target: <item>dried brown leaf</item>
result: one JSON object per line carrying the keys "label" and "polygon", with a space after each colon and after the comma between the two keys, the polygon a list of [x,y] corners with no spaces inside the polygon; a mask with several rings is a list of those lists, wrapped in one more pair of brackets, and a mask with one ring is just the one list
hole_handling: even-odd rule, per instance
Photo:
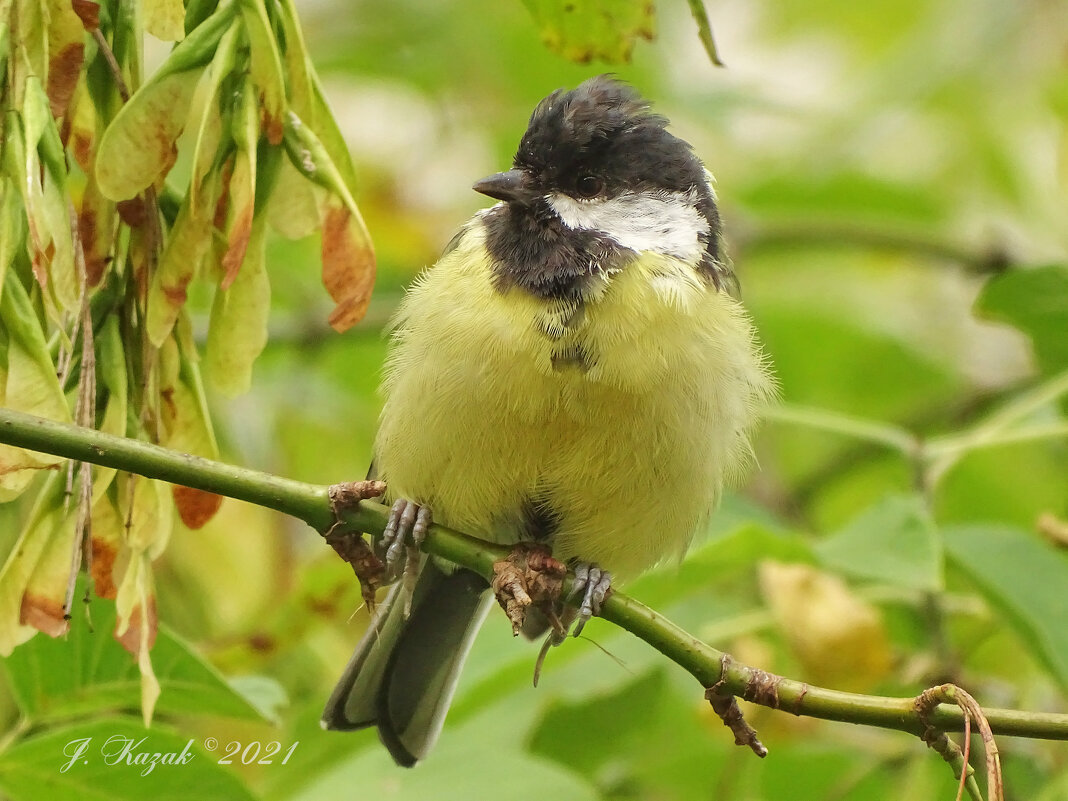
{"label": "dried brown leaf", "polygon": [[144,610],[147,606],[147,648],[151,649],[154,644],[158,628],[158,619],[154,594],[148,599],[147,604],[134,606],[128,615],[127,625],[123,626],[117,622],[114,634],[116,640],[133,656],[138,656],[141,650],[142,628],[144,621]]}
{"label": "dried brown leaf", "polygon": [[53,637],[61,636],[66,633],[69,627],[69,623],[63,608],[62,602],[54,598],[27,593],[23,596],[20,613],[20,623],[34,628],[43,633]]}
{"label": "dried brown leaf", "polygon": [[115,229],[118,217],[115,205],[109,201],[101,194],[94,178],[90,176],[83,194],[78,216],[78,232],[85,261],[86,279],[91,288],[99,284],[112,257],[112,247]]}
{"label": "dried brown leaf", "polygon": [[84,58],[84,42],[85,34],[82,21],[68,0],[47,0],[48,38],[48,52],[49,60],[46,91],[53,116],[58,119],[66,114],[79,78]]}
{"label": "dried brown leaf", "polygon": [[349,329],[363,318],[371,298],[375,276],[375,257],[370,238],[361,218],[353,213],[338,199],[332,196],[324,204],[321,253],[323,283],[336,305],[329,318],[330,325],[339,333]]}
{"label": "dried brown leaf", "polygon": [[71,4],[74,12],[77,14],[86,30],[91,32],[99,27],[99,13],[100,9],[99,4],[90,0],[72,0]]}
{"label": "dried brown leaf", "polygon": [[50,62],[47,89],[52,114],[58,119],[66,114],[78,80],[84,59],[84,46],[81,42],[68,44],[50,57]]}
{"label": "dried brown leaf", "polygon": [[218,511],[224,498],[218,494],[179,485],[174,485],[172,492],[179,515],[183,523],[190,529],[198,529],[205,525]]}

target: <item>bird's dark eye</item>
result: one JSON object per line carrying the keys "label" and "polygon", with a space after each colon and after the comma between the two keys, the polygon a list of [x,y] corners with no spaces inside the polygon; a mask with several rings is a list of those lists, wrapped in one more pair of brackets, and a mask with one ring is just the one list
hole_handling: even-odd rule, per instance
{"label": "bird's dark eye", "polygon": [[581,197],[588,198],[594,197],[600,193],[604,185],[603,181],[599,177],[592,175],[585,175],[578,179],[576,186],[576,191]]}

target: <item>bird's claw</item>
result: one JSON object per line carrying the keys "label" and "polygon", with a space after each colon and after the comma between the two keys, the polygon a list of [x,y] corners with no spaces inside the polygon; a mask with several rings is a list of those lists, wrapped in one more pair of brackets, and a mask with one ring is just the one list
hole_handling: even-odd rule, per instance
{"label": "bird's claw", "polygon": [[421,547],[432,519],[431,509],[402,498],[393,503],[387,522],[377,546],[379,553],[383,555],[387,577],[391,580],[400,577],[404,588],[406,617],[410,610],[411,598],[420,569],[422,558]]}
{"label": "bird's claw", "polygon": [[513,635],[518,635],[525,620],[527,608],[535,604],[544,608],[550,621],[556,618],[552,607],[559,595],[566,569],[565,565],[552,557],[550,550],[541,544],[517,543],[507,557],[494,563],[491,587],[498,602],[505,612],[512,626]]}
{"label": "bird's claw", "polygon": [[349,529],[343,519],[344,512],[357,507],[360,501],[380,496],[387,487],[382,481],[367,480],[334,484],[327,491],[336,522],[323,534],[325,539],[343,560],[351,565],[360,583],[362,598],[369,609],[374,610],[376,591],[382,584],[385,577],[386,567],[367,543],[361,532]]}
{"label": "bird's claw", "polygon": [[604,571],[596,564],[580,562],[574,566],[575,578],[570,595],[575,598],[579,593],[583,593],[582,601],[579,607],[575,626],[572,634],[576,637],[580,635],[585,625],[592,617],[600,614],[601,607],[605,599],[611,590],[611,573]]}

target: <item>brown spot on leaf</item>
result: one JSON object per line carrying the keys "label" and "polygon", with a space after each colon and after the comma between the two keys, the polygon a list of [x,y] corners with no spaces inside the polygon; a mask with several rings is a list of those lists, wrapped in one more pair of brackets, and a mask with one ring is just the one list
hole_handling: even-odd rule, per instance
{"label": "brown spot on leaf", "polygon": [[268,142],[272,145],[276,146],[282,143],[284,132],[284,123],[282,119],[271,114],[265,106],[260,120],[261,129],[265,132]]}
{"label": "brown spot on leaf", "polygon": [[216,514],[222,503],[224,497],[214,493],[178,485],[171,488],[180,519],[189,529],[199,529],[204,525]]}
{"label": "brown spot on leaf", "polygon": [[[118,622],[114,636],[117,640],[131,655],[137,656],[139,652],[141,636],[142,616],[145,611],[143,605],[138,605],[132,611],[130,616],[129,625],[123,634],[118,634]],[[147,646],[150,650],[155,642],[158,625],[156,606],[154,596],[148,601],[148,639]]]}
{"label": "brown spot on leaf", "polygon": [[125,224],[132,228],[138,228],[144,225],[147,216],[144,202],[140,196],[136,196],[127,200],[117,202],[116,205],[120,218]]}
{"label": "brown spot on leaf", "polygon": [[171,140],[168,147],[163,147],[162,138],[162,133],[158,138],[161,143],[161,151],[162,156],[161,163],[161,171],[157,177],[156,184],[157,187],[162,187],[165,178],[173,167],[177,160],[178,156],[178,149],[175,141]]}
{"label": "brown spot on leaf", "polygon": [[170,285],[162,285],[161,288],[171,306],[178,307],[183,306],[187,298],[187,287],[192,277],[192,273],[187,273],[180,276],[178,281]]}
{"label": "brown spot on leaf", "polygon": [[90,287],[96,287],[100,282],[106,268],[110,261],[107,245],[101,239],[98,224],[97,210],[88,203],[87,197],[83,196],[83,204],[79,214],[78,225],[78,232],[84,254],[87,280]]}
{"label": "brown spot on leaf", "polygon": [[214,227],[220,230],[224,230],[227,215],[229,210],[230,192],[229,186],[234,164],[234,157],[230,156],[223,165],[221,169],[220,182],[221,190],[215,206],[213,218],[213,223]]}
{"label": "brown spot on leaf", "polygon": [[69,627],[62,605],[56,600],[27,593],[23,596],[20,611],[20,623],[34,627],[39,631],[53,637],[57,637],[66,633]]}
{"label": "brown spot on leaf", "polygon": [[275,651],[277,647],[277,643],[275,639],[272,635],[264,633],[257,633],[249,636],[248,641],[249,647],[254,651],[262,653],[269,653]]}
{"label": "brown spot on leaf", "polygon": [[342,204],[329,204],[323,220],[321,255],[323,283],[336,305],[329,318],[330,325],[339,333],[349,329],[363,318],[370,300],[375,276],[375,258],[373,248],[361,221],[353,216]]}
{"label": "brown spot on leaf", "polygon": [[99,27],[99,4],[90,0],[72,0],[72,8],[79,18],[87,31],[91,32]]}
{"label": "brown spot on leaf", "polygon": [[91,568],[91,575],[97,596],[106,599],[114,599],[117,594],[117,588],[114,582],[113,569],[116,556],[115,544],[94,536],[91,540],[91,551],[92,555]]}
{"label": "brown spot on leaf", "polygon": [[79,77],[84,57],[84,43],[79,42],[66,45],[51,57],[48,70],[47,89],[51,112],[56,119],[65,116]]}
{"label": "brown spot on leaf", "polygon": [[73,155],[76,162],[82,170],[88,174],[91,172],[94,155],[92,138],[88,136],[84,130],[73,130],[70,135],[69,142],[70,151]]}
{"label": "brown spot on leaf", "polygon": [[174,400],[174,390],[173,385],[160,390],[160,397],[165,407],[165,419],[173,419],[177,414],[177,407]]}
{"label": "brown spot on leaf", "polygon": [[236,278],[241,266],[244,261],[250,238],[253,219],[254,204],[250,197],[250,201],[241,209],[236,218],[229,234],[227,249],[222,259],[222,264],[224,275],[220,285],[222,290],[228,289]]}

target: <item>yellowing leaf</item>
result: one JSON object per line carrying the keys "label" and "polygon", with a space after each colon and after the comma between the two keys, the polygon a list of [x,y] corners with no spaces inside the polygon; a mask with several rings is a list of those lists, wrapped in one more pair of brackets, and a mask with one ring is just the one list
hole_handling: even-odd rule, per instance
{"label": "yellowing leaf", "polygon": [[113,201],[128,200],[167,174],[176,159],[175,141],[183,128],[190,103],[201,71],[194,69],[150,81],[141,87],[120,110],[102,136],[95,162],[95,174],[103,195]]}
{"label": "yellowing leaf", "polygon": [[323,283],[336,305],[329,318],[330,325],[339,332],[347,330],[363,318],[371,298],[375,276],[375,260],[369,234],[358,212],[354,213],[333,196],[323,203],[321,256]]}
{"label": "yellowing leaf", "polygon": [[[13,14],[17,15],[18,27],[18,38],[21,54],[27,61],[27,74],[35,76],[47,76],[48,40],[47,22],[45,18],[46,6],[39,0],[14,0]],[[11,99],[11,108],[19,108],[24,100],[17,94],[20,88],[16,86],[14,95]],[[4,20],[8,19],[8,15],[4,14]]]}
{"label": "yellowing leaf", "polygon": [[250,45],[249,51],[251,60],[250,71],[252,81],[262,97],[263,107],[263,128],[270,143],[276,145],[282,142],[284,118],[286,110],[285,81],[278,45],[263,0],[240,0],[242,17]]}
{"label": "yellowing leaf", "polygon": [[312,80],[312,68],[303,37],[303,32],[293,0],[281,0],[281,17],[284,37],[286,45],[284,56],[288,88],[287,102],[297,115],[315,125],[314,88]]}
{"label": "yellowing leaf", "polygon": [[[7,366],[0,397],[5,407],[64,422],[70,419],[69,411],[35,312],[20,281],[14,278],[8,281],[0,298],[0,321],[8,335]],[[62,463],[62,458],[0,444],[0,500],[9,500],[23,491],[38,469]]]}
{"label": "yellowing leaf", "polygon": [[223,394],[232,397],[248,390],[251,380],[252,364],[267,342],[267,325],[270,297],[270,286],[265,267],[265,224],[258,219],[253,222],[245,263],[230,288],[217,290],[213,306],[204,360],[204,367],[208,380]]}
{"label": "yellowing leaf", "polygon": [[182,0],[143,0],[141,5],[143,22],[146,31],[159,39],[166,41],[178,41],[184,38],[184,23],[185,11]]}
{"label": "yellowing leaf", "polygon": [[812,680],[846,689],[863,689],[887,674],[890,668],[890,654],[887,635],[878,610],[852,594],[841,579],[806,565],[788,564],[766,561],[760,565],[760,588],[781,631]]}
{"label": "yellowing leaf", "polygon": [[356,182],[355,171],[349,151],[343,135],[330,109],[321,85],[316,74],[312,72],[310,76],[313,84],[313,109],[312,124],[323,149],[335,167],[340,179],[350,194],[355,190]]}
{"label": "yellowing leaf", "polygon": [[629,61],[635,41],[640,38],[651,40],[655,34],[654,4],[649,0],[522,0],[541,29],[542,39],[549,48],[575,62],[586,63],[595,59],[616,63]]}
{"label": "yellowing leaf", "polygon": [[62,505],[62,477],[57,474],[50,477],[43,487],[17,540],[0,572],[0,655],[7,656],[17,646],[29,639],[37,630],[23,619],[23,600],[25,591],[37,565],[48,546],[53,532],[61,522],[64,516]]}
{"label": "yellowing leaf", "polygon": [[[190,353],[195,354],[195,347],[184,348],[179,346],[180,367],[175,381],[162,389],[167,401],[163,407],[163,436],[160,443],[173,450],[217,459],[217,447],[205,404],[201,396],[197,366],[186,355]],[[223,499],[217,494],[173,484],[171,491],[180,518],[187,527],[197,529],[207,523],[219,509]]]}
{"label": "yellowing leaf", "polygon": [[15,647],[25,642],[37,632],[35,628],[23,622],[21,611],[23,591],[33,566],[47,543],[46,538],[25,532],[17,541],[8,560],[0,570],[0,656],[9,656]]}
{"label": "yellowing leaf", "polygon": [[93,153],[97,138],[98,114],[84,78],[77,84],[64,125],[68,132],[67,137],[68,148],[82,171],[88,174],[92,173]]}
{"label": "yellowing leaf", "polygon": [[146,727],[150,723],[160,691],[160,687],[153,670],[150,658],[150,651],[155,641],[158,625],[155,596],[155,590],[150,559],[143,554],[133,556],[128,564],[116,596],[117,621],[114,636],[127,651],[136,656],[141,675],[142,693],[142,714]]}
{"label": "yellowing leaf", "polygon": [[68,0],[47,0],[48,34],[49,67],[47,74],[47,93],[52,114],[57,119],[65,115],[79,77],[84,56],[84,29],[81,21]]}
{"label": "yellowing leaf", "polygon": [[151,284],[148,295],[146,328],[150,341],[158,347],[167,339],[187,296],[186,290],[211,242],[213,222],[209,215],[210,205],[200,216],[192,211],[193,193],[187,193],[167,238],[167,242]]}
{"label": "yellowing leaf", "polygon": [[226,236],[227,246],[222,261],[223,275],[220,286],[225,290],[232,285],[244,261],[251,234],[255,209],[257,168],[257,144],[259,137],[259,129],[256,111],[254,87],[247,81],[242,90],[235,115],[233,128],[234,140],[238,148],[229,184],[228,215]]}
{"label": "yellowing leaf", "polygon": [[164,63],[151,79],[141,86],[115,116],[101,138],[95,162],[96,176],[104,196],[116,201],[132,198],[167,173],[175,160],[175,141],[185,124],[192,97],[200,77],[224,34],[230,28],[235,10],[233,4],[224,4],[176,45]]}
{"label": "yellowing leaf", "polygon": [[362,318],[369,303],[375,275],[375,257],[370,237],[344,177],[320,138],[305,125],[301,119],[291,112],[287,119],[285,146],[291,164],[310,181],[329,190],[332,194],[321,204],[323,284],[337,305],[330,316],[329,323],[338,331],[345,331]]}
{"label": "yellowing leaf", "polygon": [[102,196],[94,175],[90,174],[83,194],[78,216],[78,234],[85,261],[86,279],[89,286],[93,287],[99,284],[111,260],[118,215],[115,205]]}
{"label": "yellowing leaf", "polygon": [[[18,191],[9,179],[0,174],[0,295],[2,295],[4,280],[14,262],[16,255],[25,245],[26,225]],[[0,381],[0,399],[3,395],[4,384]]]}
{"label": "yellowing leaf", "polygon": [[123,522],[118,510],[107,493],[94,501],[91,511],[91,574],[96,595],[106,599],[114,599],[117,593],[116,564],[122,548]]}
{"label": "yellowing leaf", "polygon": [[45,539],[44,547],[27,581],[22,600],[20,617],[21,622],[55,638],[67,632],[69,625],[64,607],[68,587],[73,579],[71,574],[80,564],[80,556],[77,563],[72,562],[75,545],[78,486],[76,481],[70,504],[64,504],[60,498],[55,500],[56,507],[45,516],[35,535]]}
{"label": "yellowing leaf", "polygon": [[34,273],[40,285],[51,290],[50,298],[61,311],[73,307],[78,300],[78,284],[75,273],[70,221],[65,190],[65,167],[62,162],[62,150],[43,86],[35,76],[26,80],[22,135],[20,142],[15,117],[10,117],[12,135],[7,142],[15,148],[23,169],[20,181],[29,224],[31,247],[30,252]]}
{"label": "yellowing leaf", "polygon": [[[157,557],[164,551],[173,527],[173,510],[167,484],[156,480],[124,474],[118,485],[117,495],[125,524],[124,546],[136,554],[145,553],[150,560]],[[128,502],[129,495],[128,484],[131,480],[134,484],[131,498]]]}
{"label": "yellowing leaf", "polygon": [[[238,37],[238,27],[236,23],[231,25],[221,39],[214,57],[197,86],[191,105],[190,118],[194,123],[196,131],[189,192],[193,211],[199,214],[209,214],[215,201],[201,198],[204,180],[218,159],[218,150],[222,141],[223,122],[220,107],[219,94],[223,79],[236,69],[235,54]],[[200,211],[201,204],[207,206],[207,211]]]}
{"label": "yellowing leaf", "polygon": [[284,160],[279,166],[266,211],[271,228],[288,239],[301,239],[319,231],[321,196],[325,191],[304,178],[288,160]]}

